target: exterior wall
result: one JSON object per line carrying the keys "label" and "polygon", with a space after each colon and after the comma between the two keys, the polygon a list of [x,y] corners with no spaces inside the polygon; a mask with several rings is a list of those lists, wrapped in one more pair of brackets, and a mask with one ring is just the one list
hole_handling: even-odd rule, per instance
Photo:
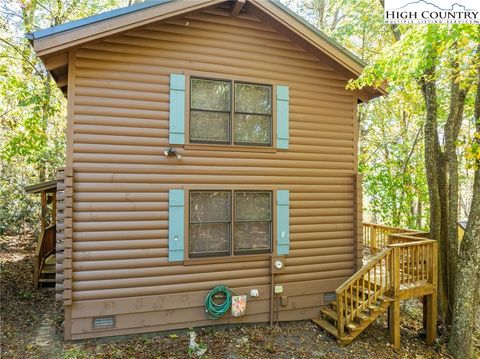
{"label": "exterior wall", "polygon": [[[299,47],[252,16],[244,14],[232,19],[226,11],[217,9],[139,29],[80,48],[70,56],[69,101],[72,107],[73,131],[71,138],[73,177],[72,305],[67,312],[72,339],[155,331],[215,324],[254,322],[268,322],[270,307],[270,261],[268,255],[247,256],[235,261],[229,258],[188,260],[183,263],[168,262],[168,190],[176,188],[214,189],[219,188],[290,189],[290,253],[287,257],[285,273],[277,275],[275,281],[284,286],[289,305],[280,308],[279,320],[295,320],[316,317],[323,302],[323,293],[330,292],[354,272],[355,235],[354,231],[355,129],[354,112],[356,97],[344,90],[346,82],[335,72]],[[183,155],[182,160],[162,155],[168,146],[169,76],[172,72],[273,84],[284,84],[290,87],[290,150],[218,148],[202,145],[175,146]],[[248,299],[246,317],[237,318],[226,317],[213,322],[205,318],[203,303],[206,292],[218,283],[228,285],[240,293],[248,293],[253,288],[259,289],[260,297]],[[92,331],[92,317],[116,315],[116,329]]]}

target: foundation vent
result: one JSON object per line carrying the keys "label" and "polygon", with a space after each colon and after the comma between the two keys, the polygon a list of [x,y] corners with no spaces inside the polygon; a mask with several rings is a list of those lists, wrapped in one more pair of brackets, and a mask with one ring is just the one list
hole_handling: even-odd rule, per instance
{"label": "foundation vent", "polygon": [[93,326],[92,324],[93,329],[110,329],[115,327],[115,317],[111,316],[113,317],[103,317],[93,318]]}
{"label": "foundation vent", "polygon": [[324,296],[324,303],[328,303],[336,300],[336,296],[335,292],[331,292],[329,293],[325,293]]}

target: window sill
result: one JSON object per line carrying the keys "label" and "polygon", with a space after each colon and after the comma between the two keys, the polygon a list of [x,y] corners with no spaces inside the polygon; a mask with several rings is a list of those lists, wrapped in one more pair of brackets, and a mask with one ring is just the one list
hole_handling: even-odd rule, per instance
{"label": "window sill", "polygon": [[278,149],[271,146],[255,146],[233,145],[229,145],[203,144],[190,143],[183,146],[186,151],[191,150],[223,151],[240,152],[253,152],[272,153],[276,153]]}
{"label": "window sill", "polygon": [[262,253],[264,254],[237,255],[235,256],[213,257],[195,258],[191,258],[187,259],[183,262],[185,266],[210,264],[229,263],[238,262],[260,260],[269,260],[273,254],[269,253],[268,254]]}

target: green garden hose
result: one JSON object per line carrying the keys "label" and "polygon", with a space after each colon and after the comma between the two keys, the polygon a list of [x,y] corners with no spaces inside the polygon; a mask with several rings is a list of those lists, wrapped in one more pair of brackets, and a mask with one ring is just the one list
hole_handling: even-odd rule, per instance
{"label": "green garden hose", "polygon": [[[208,319],[214,320],[219,318],[225,314],[229,310],[231,303],[231,290],[227,287],[223,285],[219,285],[214,288],[206,295],[205,300],[205,310],[207,314]],[[214,299],[215,295],[220,293],[224,294],[224,301],[219,304],[215,303]]]}

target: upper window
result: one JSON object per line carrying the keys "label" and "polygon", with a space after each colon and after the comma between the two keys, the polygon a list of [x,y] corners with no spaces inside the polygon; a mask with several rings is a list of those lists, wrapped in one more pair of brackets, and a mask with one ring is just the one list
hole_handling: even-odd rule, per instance
{"label": "upper window", "polygon": [[270,146],[272,142],[272,86],[228,81],[192,78],[191,82],[190,125],[190,141],[198,143],[209,143]]}
{"label": "upper window", "polygon": [[229,191],[190,191],[189,253],[191,257],[232,255],[230,254],[264,253],[271,252],[272,244],[272,193],[263,191],[237,191],[233,192]]}

